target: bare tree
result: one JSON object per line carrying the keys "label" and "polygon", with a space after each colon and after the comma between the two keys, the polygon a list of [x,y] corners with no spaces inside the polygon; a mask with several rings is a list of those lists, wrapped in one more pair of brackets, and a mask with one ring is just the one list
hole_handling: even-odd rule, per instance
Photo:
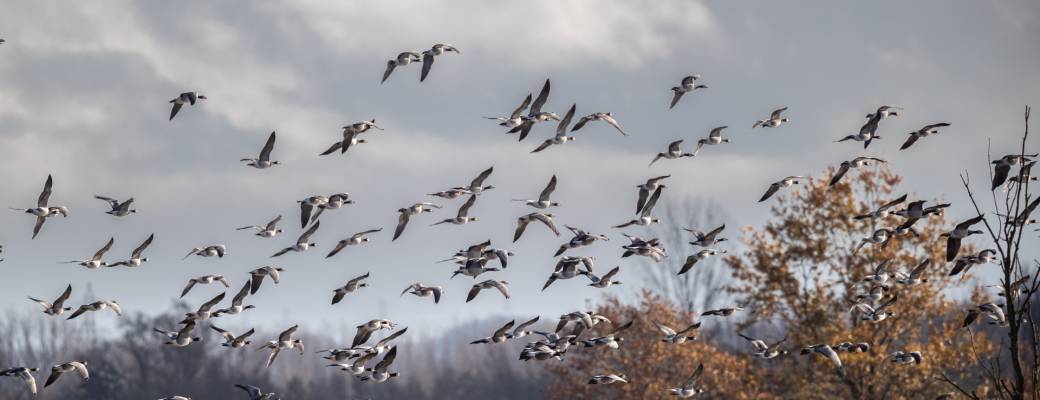
{"label": "bare tree", "polygon": [[[1000,287],[1003,291],[1004,302],[1003,307],[1007,322],[1007,340],[1003,342],[1003,351],[990,357],[978,354],[974,356],[982,367],[985,376],[995,388],[999,397],[1013,399],[1025,399],[1028,392],[1030,398],[1040,398],[1038,369],[1040,346],[1036,323],[1031,311],[1032,298],[1040,284],[1040,268],[1027,269],[1020,258],[1022,237],[1029,231],[1030,216],[1040,202],[1040,198],[1034,199],[1030,193],[1030,163],[1026,149],[1029,132],[1030,107],[1026,106],[1024,115],[1025,127],[1019,152],[996,159],[987,151],[987,168],[990,172],[992,207],[988,213],[973,192],[970,177],[966,171],[961,176],[962,183],[978,215],[983,216],[985,232],[994,245],[999,260],[1001,275]],[[978,399],[978,395],[947,377],[946,381],[966,396]],[[996,170],[992,167],[1011,164],[1011,160],[1020,167],[1014,175]],[[1002,360],[1006,353],[1010,363],[1010,379],[1006,378]],[[1029,356],[1028,372],[1023,360],[1025,356]],[[1029,348],[1023,347],[1023,340],[1028,340]],[[997,190],[999,186],[1005,186],[1002,194]]]}
{"label": "bare tree", "polygon": [[[685,274],[677,275],[684,263],[687,256],[701,250],[688,243],[693,236],[683,228],[707,232],[725,223],[726,217],[722,207],[716,203],[697,197],[685,196],[678,200],[668,199],[662,204],[661,223],[651,227],[649,236],[660,238],[668,252],[668,256],[659,263],[643,258],[644,278],[648,288],[687,311],[702,311],[714,305],[723,293],[720,289],[724,274],[720,272],[721,264],[721,256],[703,260]],[[719,237],[725,237],[725,231]]]}

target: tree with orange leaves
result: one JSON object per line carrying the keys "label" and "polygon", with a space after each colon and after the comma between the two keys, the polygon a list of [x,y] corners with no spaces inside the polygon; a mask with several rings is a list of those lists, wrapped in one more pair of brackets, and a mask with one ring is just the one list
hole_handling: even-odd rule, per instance
{"label": "tree with orange leaves", "polygon": [[[953,390],[944,380],[947,375],[970,381],[975,377],[973,352],[988,354],[995,348],[991,342],[961,327],[965,308],[947,298],[951,289],[963,281],[963,276],[950,276],[945,259],[945,241],[940,236],[947,225],[941,205],[931,216],[920,219],[908,229],[898,210],[906,206],[896,191],[901,178],[884,168],[866,169],[831,186],[827,182],[832,170],[822,179],[811,180],[805,187],[779,199],[772,208],[773,218],[760,230],[746,232],[747,250],[726,259],[736,281],[728,288],[751,311],[739,328],[785,333],[788,342],[806,346],[824,343],[836,349],[841,342],[869,344],[869,352],[838,352],[842,365],[836,368],[830,360],[812,353],[772,364],[765,373],[773,384],[769,391],[786,397],[871,399],[913,397],[930,398]],[[975,287],[970,300],[977,304],[985,301],[980,289]],[[920,354],[921,363],[911,358],[893,357],[896,352]],[[989,389],[976,379],[977,393],[984,393]],[[911,280],[910,272],[920,265],[919,276]],[[881,212],[875,211],[896,199],[896,204]]]}
{"label": "tree with orange leaves", "polygon": [[[967,386],[982,398],[993,389],[975,370],[979,363],[971,354],[992,354],[997,347],[985,336],[961,327],[969,307],[948,298],[952,289],[972,280],[952,275],[945,259],[945,241],[940,238],[947,225],[942,207],[908,227],[898,211],[914,201],[911,196],[878,213],[878,207],[901,197],[896,191],[900,178],[883,166],[875,169],[864,168],[829,186],[834,169],[775,200],[770,221],[760,230],[745,229],[745,249],[724,259],[734,278],[725,289],[744,310],[729,317],[708,317],[678,308],[674,303],[644,291],[640,302],[632,306],[612,298],[596,311],[617,325],[634,319],[638,323],[619,335],[625,339],[618,350],[606,348],[570,348],[562,362],[549,362],[551,397],[570,399],[670,398],[669,389],[679,387],[702,362],[705,368],[697,386],[708,398],[779,398],[836,399],[932,398],[952,392],[951,379]],[[656,322],[677,330],[699,320],[703,323],[699,339],[682,344],[665,343]],[[591,376],[623,373],[629,382],[600,385],[585,384]],[[974,287],[969,301],[978,304],[988,301],[980,288]],[[590,334],[604,335],[615,327],[601,322]],[[778,344],[774,354],[753,346],[756,338],[767,347]],[[833,350],[841,365],[828,358],[824,349]],[[732,324],[747,340],[731,333]],[[970,243],[965,243],[964,253],[974,250]]]}
{"label": "tree with orange leaves", "polygon": [[[595,312],[608,318],[613,324],[599,323],[588,337],[609,333],[617,325],[634,320],[635,324],[621,334],[624,340],[617,350],[604,347],[572,347],[564,357],[563,362],[547,361],[552,378],[549,385],[550,398],[563,399],[639,399],[670,398],[670,389],[680,387],[703,362],[704,371],[698,382],[698,388],[705,391],[702,396],[740,399],[761,398],[762,385],[757,379],[752,360],[740,355],[727,353],[709,339],[702,337],[682,343],[670,343],[663,341],[664,334],[655,327],[656,322],[679,331],[697,320],[696,314],[676,309],[674,303],[644,290],[639,303],[633,305],[614,298],[610,299]],[[616,383],[608,385],[591,385],[586,383],[591,376],[610,373],[625,374],[629,383]],[[698,335],[697,329],[687,335]]]}

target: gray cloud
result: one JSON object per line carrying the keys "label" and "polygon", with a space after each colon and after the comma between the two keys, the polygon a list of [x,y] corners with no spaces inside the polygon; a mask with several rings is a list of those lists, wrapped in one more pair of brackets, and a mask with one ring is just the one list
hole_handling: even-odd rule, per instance
{"label": "gray cloud", "polygon": [[[553,262],[551,253],[562,240],[535,229],[508,247],[516,217],[530,211],[507,199],[533,196],[555,172],[560,178],[560,221],[602,232],[629,217],[636,185],[650,175],[673,173],[669,200],[688,195],[712,198],[725,206],[734,226],[755,225],[768,215],[768,207],[754,203],[768,183],[783,175],[815,173],[861,153],[856,146],[830,142],[858,128],[864,114],[882,103],[907,107],[906,117],[885,121],[882,140],[868,153],[891,159],[894,169],[906,175],[905,187],[924,197],[945,197],[956,202],[951,218],[969,214],[955,174],[965,167],[980,180],[985,174],[982,151],[992,137],[996,154],[1011,151],[1021,128],[1021,105],[1036,102],[1040,87],[1035,77],[1038,6],[1032,2],[876,4],[640,2],[537,1],[506,5],[483,2],[186,2],[160,4],[128,2],[8,5],[0,20],[6,42],[0,49],[0,179],[0,201],[12,207],[31,204],[48,172],[56,175],[54,201],[74,208],[70,219],[49,221],[39,240],[28,241],[32,219],[12,212],[0,214],[7,269],[16,270],[2,285],[4,305],[30,307],[21,295],[57,293],[69,281],[79,290],[89,282],[99,296],[120,299],[132,311],[166,307],[188,277],[217,272],[240,279],[299,234],[295,225],[277,239],[261,240],[233,229],[284,214],[289,223],[297,217],[294,201],[313,194],[351,191],[359,204],[327,214],[316,237],[320,250],[273,260],[287,268],[285,283],[253,299],[260,309],[242,316],[241,324],[361,320],[385,315],[419,326],[440,326],[490,313],[548,314],[576,308],[601,294],[574,281],[557,283],[544,296],[538,291]],[[521,145],[481,116],[505,114],[548,76],[554,85],[547,108],[560,112],[576,101],[579,113],[613,110],[631,138],[591,125],[580,132],[578,141],[534,156],[527,153],[552,131],[543,125]],[[388,234],[327,261],[321,258],[335,241],[367,227],[393,228],[397,208],[426,198],[424,194],[462,183],[491,164],[497,169],[490,181],[500,188],[482,197],[472,211],[483,219],[466,227],[424,226],[454,212],[460,201],[445,202],[445,211],[416,219],[402,239],[390,244]],[[448,281],[449,268],[432,263],[457,248],[489,238],[519,253],[514,264],[498,277],[513,282],[514,299],[481,298],[474,304],[461,303],[471,280]],[[84,271],[53,262],[90,254],[113,234],[117,241],[113,256],[126,254],[152,231],[157,235],[150,265],[134,271]],[[385,60],[400,51],[423,48],[439,41],[458,45],[464,54],[441,57],[427,82],[418,84],[418,66],[401,69],[382,85],[377,82]],[[728,125],[733,144],[706,149],[698,158],[645,167],[652,155],[680,137],[691,143],[717,125]],[[316,157],[339,136],[339,126],[372,117],[388,128],[345,156]],[[325,307],[333,287],[366,270],[373,273],[373,287],[341,307]],[[280,133],[274,155],[286,164],[264,172],[241,167],[236,159],[256,153],[271,130]],[[675,110],[667,111],[671,87],[683,74],[701,73],[710,89],[687,97]],[[91,198],[94,193],[136,198],[141,214],[119,221],[102,214],[104,204]],[[439,306],[396,294],[412,280],[447,286],[447,302]],[[907,152],[896,151],[903,134],[923,124],[946,120],[955,125]],[[168,100],[183,90],[200,90],[212,98],[167,122]],[[229,243],[233,254],[224,260],[178,260],[192,246],[213,242]],[[791,123],[776,131],[750,131],[751,123],[782,104],[790,107]],[[598,258],[600,269],[616,265],[619,241],[583,251]],[[623,260],[622,279],[637,283],[639,274]]]}

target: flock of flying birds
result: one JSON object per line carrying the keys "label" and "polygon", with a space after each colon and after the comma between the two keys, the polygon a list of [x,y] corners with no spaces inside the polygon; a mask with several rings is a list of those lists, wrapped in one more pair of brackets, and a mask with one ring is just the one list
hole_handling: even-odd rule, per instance
{"label": "flock of flying birds", "polygon": [[[498,344],[537,335],[522,348],[518,359],[526,361],[562,360],[571,346],[618,349],[624,340],[623,333],[638,321],[612,321],[594,312],[581,310],[561,315],[552,329],[535,329],[539,315],[518,324],[513,320],[471,344]],[[255,308],[245,302],[257,293],[266,279],[278,284],[284,268],[265,266],[253,270],[226,307],[219,307],[226,297],[224,292],[203,303],[172,329],[155,328],[157,343],[182,348],[201,340],[197,330],[202,322],[219,335],[228,351],[249,347],[255,330],[233,333],[216,326],[214,321]],[[391,368],[398,351],[393,341],[408,332],[389,319],[376,319],[360,324],[350,346],[320,350],[330,365],[364,381],[382,383],[400,375]],[[577,107],[573,104],[563,116],[542,109],[549,97],[550,83],[547,79],[535,99],[529,93],[512,113],[504,117],[488,117],[524,141],[537,124],[556,120],[555,135],[543,141],[532,154],[576,140],[570,134],[595,121],[606,123],[622,135],[628,135],[610,112],[597,112],[582,117],[570,128]],[[910,286],[922,283],[922,274],[934,261],[927,259],[908,271],[894,270],[882,261],[870,276],[862,278],[864,293],[856,295],[852,313],[862,320],[877,323],[895,314],[890,309],[898,297],[886,294],[893,284]],[[609,240],[608,236],[565,225],[572,236],[554,252],[558,259],[542,290],[559,281],[582,277],[593,287],[604,289],[622,283],[614,279],[620,266],[600,275],[594,272],[594,258],[564,253]],[[888,223],[890,215],[902,218],[901,223],[880,229],[857,243],[856,251],[865,246],[886,246],[894,236],[918,234],[913,227],[916,222],[941,213],[951,204],[927,205],[925,200],[907,202],[906,194],[854,218]],[[311,238],[319,228],[321,214],[353,204],[350,193],[312,196],[299,201],[301,233],[295,242],[273,253],[272,258],[316,248]],[[463,275],[474,278],[505,269],[513,252],[492,246],[490,240],[461,249],[442,261],[457,265],[451,276]],[[535,199],[513,199],[536,210],[518,217],[513,242],[519,241],[532,223],[560,237],[556,216],[546,211],[560,204],[551,199],[558,183],[555,174]],[[487,182],[495,169],[482,170],[471,182],[427,195],[447,200],[467,197],[454,215],[432,223],[462,225],[478,220],[468,212],[484,192],[495,188]],[[982,215],[960,223],[944,235],[948,247],[944,262],[954,262],[951,276],[996,259],[992,249],[960,256],[961,239],[982,232],[971,228],[982,220]],[[613,227],[649,226],[661,222],[652,213],[670,175],[660,175],[639,184],[634,217]],[[104,299],[74,307],[65,306],[72,292],[71,283],[53,302],[30,297],[46,315],[57,317],[71,311],[68,321],[88,312],[109,310],[121,316],[120,303]],[[993,188],[1037,179],[1029,174],[1035,156],[1009,155],[994,161]],[[695,249],[677,273],[684,274],[709,257],[726,252],[718,249],[724,225],[706,232],[685,228]],[[128,259],[111,262],[104,257],[114,244],[114,237],[88,259],[67,261],[89,269],[142,266],[148,259],[144,255],[155,237],[153,233],[132,251]],[[448,52],[461,53],[453,45],[439,44],[424,52],[405,52],[388,61],[381,81],[385,82],[396,69],[421,61],[420,82],[426,79],[436,58]],[[36,238],[49,218],[70,216],[69,208],[50,203],[54,181],[49,175],[34,207],[13,208],[36,218],[31,237]],[[704,147],[726,144],[722,126],[713,129],[688,152],[682,149],[683,140],[673,141],[649,163],[697,156]],[[883,106],[870,113],[858,133],[837,140],[863,142],[864,149],[881,137],[876,134],[882,120],[902,115],[900,107]],[[622,233],[629,243],[623,244],[621,257],[640,256],[659,262],[668,255],[659,238],[644,238]],[[270,351],[266,366],[271,366],[282,351],[304,352],[304,341],[295,335],[299,325],[293,325],[273,339],[262,341],[256,349]],[[383,130],[372,119],[343,127],[343,137],[319,155],[344,153],[352,146],[367,142],[360,135],[372,129]],[[870,351],[870,343],[846,343],[803,346],[800,353],[821,355],[840,368],[839,353]],[[674,328],[651,320],[661,334],[662,341],[676,346],[696,339],[701,320]],[[392,240],[401,237],[412,220],[443,206],[423,201],[398,209],[399,216]],[[788,354],[786,338],[773,343],[741,334],[758,358],[771,359]],[[1000,305],[987,302],[972,309],[963,324],[971,324],[981,317],[993,324],[1007,324]],[[45,387],[54,384],[64,373],[75,372],[83,379],[89,379],[88,362],[72,360],[52,366]],[[684,399],[705,392],[701,379],[703,364],[669,393]],[[280,163],[271,159],[277,135],[272,132],[257,157],[240,160],[255,169],[268,169]],[[510,297],[507,280],[487,279],[473,285],[465,300],[470,303],[486,290]],[[333,257],[348,247],[365,245],[382,227],[362,231],[337,242],[326,257]],[[685,94],[708,87],[700,83],[700,75],[689,75],[675,87],[669,109],[676,107]],[[135,214],[132,198],[122,200],[95,195],[106,204],[109,214],[120,219]],[[840,164],[829,185],[839,183],[849,170],[887,161],[873,157],[858,157]],[[366,287],[367,272],[334,289],[330,304],[340,303],[347,295]],[[179,296],[184,297],[198,285],[218,284],[230,289],[231,283],[223,275],[213,274],[190,278]],[[281,235],[281,214],[265,224],[240,227],[263,239]],[[400,293],[441,301],[442,287],[413,282]],[[905,150],[924,138],[934,136],[949,123],[931,123],[909,134],[900,149]],[[0,371],[0,376],[20,377],[35,396],[37,390],[34,374],[40,368],[18,367]],[[779,128],[789,121],[786,106],[753,123],[752,128]],[[184,92],[172,100],[171,121],[185,105],[193,106],[208,97],[196,92]],[[771,184],[758,201],[765,201],[784,189],[811,178],[791,175]],[[223,257],[228,253],[225,244],[208,244],[193,248],[185,257]],[[628,384],[624,371],[606,371],[587,380],[589,384]],[[921,363],[924,354],[907,349],[890,354],[891,361],[902,364]],[[704,311],[701,319],[730,317],[745,310],[740,305]],[[252,385],[237,385],[254,400],[279,398]],[[1024,212],[1007,223],[1026,224],[1038,201],[1033,201]],[[605,336],[585,334],[602,323],[613,327]],[[392,332],[370,345],[373,335],[384,330]],[[175,394],[165,400],[185,400],[191,398]],[[1011,176],[1010,169],[1020,165],[1020,173]]]}

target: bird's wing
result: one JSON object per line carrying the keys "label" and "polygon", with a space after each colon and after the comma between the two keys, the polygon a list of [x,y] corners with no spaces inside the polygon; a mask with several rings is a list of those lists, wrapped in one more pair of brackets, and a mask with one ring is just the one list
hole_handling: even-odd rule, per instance
{"label": "bird's wing", "polygon": [[222,293],[214,297],[210,300],[200,306],[199,311],[205,311],[211,309],[215,305],[224,299],[226,293],[222,291]]}
{"label": "bird's wing", "polygon": [[477,195],[473,194],[459,209],[457,215],[458,218],[463,218],[467,217],[469,210],[473,205],[476,201]]}
{"label": "bird's wing", "polygon": [[480,173],[476,178],[471,181],[471,186],[479,186],[483,185],[483,183],[493,172],[494,167],[492,166],[485,170]]}
{"label": "bird's wing", "polygon": [[879,209],[881,210],[888,209],[888,208],[893,207],[906,201],[907,198],[907,194],[903,194],[903,195],[889,202],[882,205]]}
{"label": "bird's wing", "polygon": [[495,331],[492,337],[503,336],[507,333],[513,328],[515,321],[516,320],[511,320]]}
{"label": "bird's wing", "polygon": [[520,324],[515,327],[514,332],[515,333],[522,330],[535,323],[540,319],[540,316],[537,316],[532,319],[527,321]]}
{"label": "bird's wing", "polygon": [[396,67],[396,63],[393,59],[387,62],[387,64],[381,82],[382,83],[386,81]]}
{"label": "bird's wing", "polygon": [[645,205],[647,199],[649,195],[649,191],[647,189],[640,187],[637,203],[637,209],[636,214],[640,213]]}
{"label": "bird's wing", "polygon": [[391,334],[381,340],[377,342],[377,346],[387,345],[386,344],[407,332],[408,327],[406,327]]}
{"label": "bird's wing", "polygon": [[504,297],[508,299],[510,296],[508,292],[508,287],[504,284],[501,282],[497,281],[493,281],[493,285],[497,288]]}
{"label": "bird's wing", "polygon": [[355,285],[361,281],[362,280],[367,279],[370,275],[370,273],[366,272],[366,273],[360,276],[354,278],[348,281],[348,285]]}
{"label": "bird's wing", "polygon": [[550,81],[551,80],[547,79],[544,84],[539,94],[532,104],[529,115],[534,115],[540,113],[542,108],[547,100],[550,90]]}
{"label": "bird's wing", "polygon": [[35,223],[32,236],[33,240],[38,234],[46,220],[46,218],[41,216],[38,216]]}
{"label": "bird's wing", "polygon": [[549,147],[553,144],[553,140],[545,140],[545,141],[533,150],[532,149],[531,153],[535,153],[540,152]]}
{"label": "bird's wing", "polygon": [[547,216],[540,213],[534,213],[533,218],[541,222],[551,229],[556,236],[560,236],[559,230],[557,228],[554,222]]}
{"label": "bird's wing", "polygon": [[298,328],[298,324],[293,326],[280,333],[279,337],[279,341],[289,341]]}
{"label": "bird's wing", "polygon": [[61,376],[62,372],[62,370],[57,368],[52,368],[49,376],[44,385],[44,387],[48,387],[49,386],[53,383]]}
{"label": "bird's wing", "polygon": [[133,250],[132,255],[135,258],[140,258],[143,252],[152,242],[154,238],[154,232],[143,242],[138,247]]}
{"label": "bird's wing", "polygon": [[375,371],[386,371],[396,358],[397,351],[397,347],[395,345],[374,368]]}
{"label": "bird's wing", "polygon": [[673,99],[671,101],[669,109],[675,108],[674,107],[685,93],[686,92],[680,91],[674,91]]}
{"label": "bird's wing", "polygon": [[392,241],[397,239],[403,232],[409,220],[409,214],[406,212],[401,212],[399,217],[399,221],[394,234]]}
{"label": "bird's wing", "polygon": [[762,202],[768,199],[772,196],[779,190],[780,186],[781,185],[777,183],[773,183],[763,195],[758,202]]}
{"label": "bird's wing", "polygon": [[851,165],[847,162],[842,162],[838,169],[829,182],[828,186],[832,186],[838,183],[848,171]]}
{"label": "bird's wing", "polygon": [[171,110],[171,113],[168,120],[172,120],[179,111],[182,108],[183,104],[174,102],[173,106]]}
{"label": "bird's wing", "polygon": [[103,196],[98,195],[94,195],[95,199],[97,199],[105,201],[113,208],[115,208],[119,206],[119,202],[115,199]]}
{"label": "bird's wing", "polygon": [[918,140],[918,136],[912,133],[908,137],[905,142],[901,145],[900,150],[904,150],[910,147]]}
{"label": "bird's wing", "polygon": [[249,282],[246,282],[244,285],[234,297],[232,301],[232,305],[240,305],[244,299],[249,293],[250,287],[251,286]]}
{"label": "bird's wing", "polygon": [[310,240],[310,236],[312,236],[320,226],[320,221],[317,221],[306,231],[299,237],[297,243],[299,244],[306,243]]}
{"label": "bird's wing", "polygon": [[435,58],[433,54],[428,52],[424,52],[422,62],[423,62],[421,70],[420,82],[423,82],[426,78],[434,62]]}
{"label": "bird's wing", "polygon": [[683,386],[685,388],[689,388],[694,386],[702,374],[704,369],[703,364],[699,364],[695,370],[686,381]]}
{"label": "bird's wing", "polygon": [[53,305],[60,305],[62,304],[70,297],[72,290],[71,284],[70,283],[67,287],[59,297],[54,301]]}
{"label": "bird's wing", "polygon": [[[572,105],[569,109],[565,115],[559,122],[557,126],[556,132],[556,136],[563,136],[565,135],[576,110],[576,104],[572,104]],[[584,116],[575,126],[571,131],[575,131],[579,129],[585,119]]]}
{"label": "bird's wing", "polygon": [[958,229],[967,229],[976,224],[982,221],[984,217],[985,216],[981,215],[977,216],[977,217],[967,220],[956,225],[957,230]]}
{"label": "bird's wing", "polygon": [[556,188],[557,182],[557,178],[555,174],[554,174],[545,188],[541,192],[539,196],[539,201],[548,201],[551,195]]}
{"label": "bird's wing", "polygon": [[472,286],[467,295],[467,299],[466,301],[468,302],[474,299],[480,292],[482,288],[479,284],[477,284]]}
{"label": "bird's wing", "polygon": [[191,279],[182,291],[182,293],[180,297],[184,297],[194,286],[196,284],[196,280],[192,279]]}
{"label": "bird's wing", "polygon": [[532,95],[528,94],[527,96],[520,106],[511,113],[511,119],[519,118],[522,113],[531,103],[532,99]]}
{"label": "bird's wing", "polygon": [[649,217],[655,205],[661,194],[663,187],[659,185],[657,188],[647,201],[642,210],[641,213],[643,217]]}
{"label": "bird's wing", "polygon": [[276,138],[276,134],[273,130],[272,132],[267,140],[258,157],[260,161],[270,161],[270,154],[273,149],[275,142]]}
{"label": "bird's wing", "polygon": [[997,163],[994,169],[994,172],[992,184],[992,189],[995,189],[1004,183],[1006,180],[1010,171],[1010,165],[1003,163]]}
{"label": "bird's wing", "polygon": [[100,249],[94,254],[93,259],[94,260],[100,260],[107,251],[109,251],[114,243],[114,237],[112,237],[106,244],[105,246]]}

